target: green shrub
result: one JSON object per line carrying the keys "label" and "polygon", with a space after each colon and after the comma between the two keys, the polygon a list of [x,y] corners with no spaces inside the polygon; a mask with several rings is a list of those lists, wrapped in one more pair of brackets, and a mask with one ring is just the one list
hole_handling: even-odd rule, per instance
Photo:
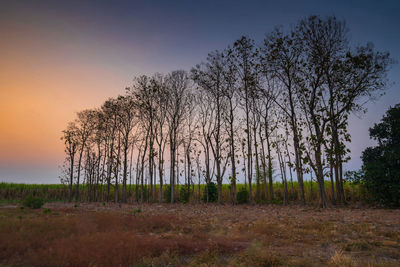
{"label": "green shrub", "polygon": [[249,194],[246,188],[244,187],[242,187],[237,193],[237,200],[238,204],[243,204],[248,202],[249,198]]}
{"label": "green shrub", "polygon": [[[174,202],[181,202],[186,203],[189,201],[190,195],[190,188],[184,185],[181,185],[177,186],[176,184],[174,192]],[[171,187],[169,184],[165,184],[164,186],[163,184],[163,202],[167,203],[171,203]],[[178,197],[177,190],[179,190],[179,199]]]}
{"label": "green shrub", "polygon": [[171,201],[171,188],[169,184],[165,184],[167,185],[163,185],[163,202],[170,203]]}
{"label": "green shrub", "polygon": [[46,214],[51,213],[51,210],[47,208],[48,209],[43,209],[43,213]]}
{"label": "green shrub", "polygon": [[141,207],[138,208],[131,213],[132,215],[136,215],[137,213],[141,213],[142,209],[141,211]]}
{"label": "green shrub", "polygon": [[28,207],[33,209],[37,209],[41,208],[44,204],[44,200],[38,197],[35,197],[31,195],[29,195],[22,201],[23,206]]}
{"label": "green shrub", "polygon": [[190,198],[191,190],[190,192],[190,187],[188,186],[181,186],[180,188],[179,197],[179,201],[183,203],[188,203]]}
{"label": "green shrub", "polygon": [[207,202],[207,192],[208,194],[208,202],[216,202],[218,199],[218,190],[216,184],[212,182],[211,182],[205,187],[203,195],[203,201],[206,202]]}
{"label": "green shrub", "polygon": [[359,175],[359,179],[364,183],[373,200],[389,206],[400,206],[400,133],[400,104],[397,104],[386,112],[380,123],[369,129],[370,137],[378,142],[378,146],[372,147],[368,147],[363,151],[362,156],[363,164],[362,171]]}
{"label": "green shrub", "polygon": [[270,204],[283,204],[283,203],[282,199],[278,198],[274,198],[273,200],[270,200]]}

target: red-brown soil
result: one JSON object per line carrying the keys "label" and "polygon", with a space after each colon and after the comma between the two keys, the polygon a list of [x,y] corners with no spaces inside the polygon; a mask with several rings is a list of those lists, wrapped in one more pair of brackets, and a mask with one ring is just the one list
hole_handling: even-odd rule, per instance
{"label": "red-brown soil", "polygon": [[94,203],[77,205],[58,203],[49,203],[41,210],[22,209],[18,206],[6,205],[0,206],[0,266],[178,266],[356,266],[400,266],[400,210],[367,208],[338,208],[320,209],[298,206],[262,205],[241,205],[237,206],[225,205],[154,204],[128,205]]}

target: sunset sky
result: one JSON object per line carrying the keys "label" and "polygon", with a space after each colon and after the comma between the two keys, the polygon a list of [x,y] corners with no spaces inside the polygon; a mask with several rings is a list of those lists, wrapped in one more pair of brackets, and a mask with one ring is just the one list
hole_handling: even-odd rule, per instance
{"label": "sunset sky", "polygon": [[[48,1],[0,0],[0,181],[34,183],[58,183],[59,168],[64,158],[63,144],[60,140],[61,132],[80,110],[100,106],[104,100],[122,93],[136,75],[170,71],[177,69],[189,69],[206,58],[207,53],[217,49],[222,49],[244,34],[253,38],[260,44],[265,34],[277,26],[289,27],[305,16],[312,15],[334,15],[347,21],[352,44],[357,45],[372,41],[378,50],[389,51],[395,60],[400,60],[400,1],[394,1],[216,1]],[[350,121],[352,160],[346,165],[346,169],[358,169],[361,165],[360,156],[365,147],[372,144],[368,136],[368,128],[378,121],[390,106],[400,102],[400,65],[395,64],[389,74],[391,85],[381,99],[368,105],[368,112],[360,117],[353,116]]]}

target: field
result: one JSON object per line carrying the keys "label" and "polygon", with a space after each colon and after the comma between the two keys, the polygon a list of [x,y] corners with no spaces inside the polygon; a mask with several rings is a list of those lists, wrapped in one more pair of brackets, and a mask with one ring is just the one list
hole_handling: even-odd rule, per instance
{"label": "field", "polygon": [[44,209],[34,210],[23,208],[16,204],[0,204],[0,266],[254,266],[400,266],[400,210],[357,207],[319,209],[308,206],[256,205],[172,204],[121,204],[94,203],[68,204],[53,202],[45,204]]}
{"label": "field", "polygon": [[[44,199],[48,202],[60,201],[64,201],[68,200],[69,191],[67,185],[59,184],[21,184],[0,182],[0,203],[18,203],[29,195],[33,195]],[[358,184],[344,183],[345,196],[347,201],[353,203],[361,202],[363,203],[368,202],[368,195],[362,184]],[[319,201],[317,184],[314,182],[307,181],[304,183],[305,189],[305,198],[308,203],[318,205]],[[205,184],[201,184],[199,189],[198,185],[193,185],[191,194],[189,200],[184,202],[194,203],[198,203],[203,197],[205,189]],[[299,187],[298,182],[288,183],[289,202],[294,203],[299,203]],[[275,203],[282,203],[283,197],[283,188],[282,183],[277,182],[273,183]],[[127,201],[132,204],[137,202],[135,198],[140,199],[140,186],[138,196],[135,195],[136,190],[135,185],[127,185]],[[80,185],[80,201],[89,201],[88,194],[89,190],[87,185]],[[90,201],[104,202],[106,198],[105,193],[105,184],[98,189],[98,195],[96,199],[90,199]],[[230,190],[228,184],[223,184],[222,194],[224,202],[230,203]],[[325,188],[328,201],[331,201],[331,187],[330,182],[325,181]],[[186,185],[179,185],[176,189],[176,201],[180,201],[179,193]],[[153,202],[159,202],[159,185],[156,186]],[[110,192],[110,200],[114,201],[116,188],[112,186]],[[144,186],[144,201],[148,202],[147,196],[149,190],[149,186]],[[163,201],[165,202],[169,196],[164,184],[164,197]],[[256,184],[252,185],[254,199],[256,196]],[[246,186],[243,184],[237,184],[237,191]],[[120,199],[122,188],[120,184],[118,192]],[[261,192],[264,192],[264,188],[261,185]],[[259,202],[265,203],[265,198]],[[74,184],[74,190],[76,189]]]}

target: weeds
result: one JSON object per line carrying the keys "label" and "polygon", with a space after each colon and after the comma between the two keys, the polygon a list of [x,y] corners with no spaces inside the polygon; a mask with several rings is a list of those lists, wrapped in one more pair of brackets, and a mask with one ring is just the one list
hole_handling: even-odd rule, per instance
{"label": "weeds", "polygon": [[52,213],[51,212],[51,210],[47,208],[45,209],[43,209],[43,213],[46,214]]}
{"label": "weeds", "polygon": [[260,266],[260,267],[264,266],[267,267],[282,266],[283,262],[282,258],[278,255],[274,255],[269,251],[263,248],[261,244],[255,242],[249,249],[241,253],[234,257],[230,264],[236,266],[252,266],[256,267]]}
{"label": "weeds", "polygon": [[22,204],[27,207],[34,209],[40,209],[44,204],[44,200],[38,197],[35,197],[31,195],[29,195],[23,200]]}

